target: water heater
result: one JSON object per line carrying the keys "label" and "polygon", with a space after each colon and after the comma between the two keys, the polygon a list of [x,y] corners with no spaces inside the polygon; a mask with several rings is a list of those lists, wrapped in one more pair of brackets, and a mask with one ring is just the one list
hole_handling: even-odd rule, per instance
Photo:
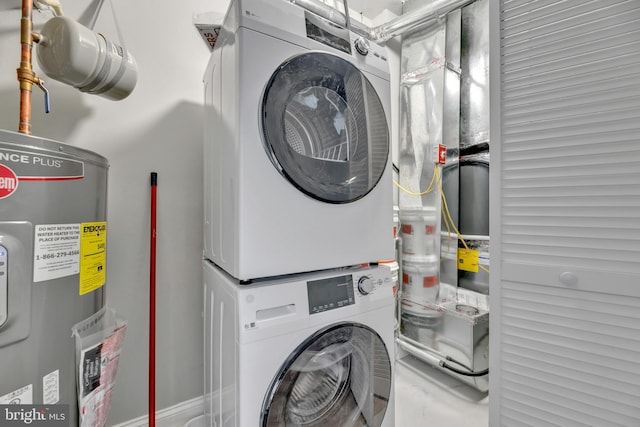
{"label": "water heater", "polygon": [[76,387],[77,367],[72,329],[74,324],[89,317],[104,305],[106,275],[106,251],[107,159],[94,153],[47,139],[0,130],[0,362],[0,404],[69,404],[71,425],[77,425],[77,396]]}

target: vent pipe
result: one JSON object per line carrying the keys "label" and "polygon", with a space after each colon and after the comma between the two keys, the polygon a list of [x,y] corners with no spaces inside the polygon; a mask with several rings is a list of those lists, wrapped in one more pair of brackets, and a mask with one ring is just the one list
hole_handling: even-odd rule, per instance
{"label": "vent pipe", "polygon": [[459,9],[475,1],[476,0],[433,0],[432,2],[416,10],[400,16],[382,25],[370,29],[371,39],[376,42],[384,42],[394,37],[407,32],[440,24],[446,17],[449,13]]}
{"label": "vent pipe", "polygon": [[[435,0],[425,6],[409,13],[400,16],[384,24],[372,28],[365,25],[360,22],[356,21],[351,22],[352,31],[374,42],[381,43],[406,32],[435,25],[439,23],[451,12],[474,2],[476,0]],[[292,3],[296,4],[342,27],[347,27],[348,19],[345,15],[334,8],[325,4],[320,0],[287,0]]]}

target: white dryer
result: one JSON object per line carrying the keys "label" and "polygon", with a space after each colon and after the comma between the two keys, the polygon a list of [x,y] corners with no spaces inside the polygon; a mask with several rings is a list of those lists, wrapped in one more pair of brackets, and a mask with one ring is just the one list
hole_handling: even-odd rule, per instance
{"label": "white dryer", "polygon": [[245,286],[205,259],[204,264],[205,305],[205,427],[281,427],[285,426],[316,427],[394,426],[394,305],[393,286],[389,267],[347,268],[323,272],[284,276],[278,279],[260,280]]}
{"label": "white dryer", "polygon": [[204,77],[205,89],[204,181],[205,191],[205,256],[237,278],[245,280],[291,273],[312,271],[394,258],[389,118],[390,85],[387,59],[383,48],[374,44],[367,45],[355,35],[286,0],[232,0]]}

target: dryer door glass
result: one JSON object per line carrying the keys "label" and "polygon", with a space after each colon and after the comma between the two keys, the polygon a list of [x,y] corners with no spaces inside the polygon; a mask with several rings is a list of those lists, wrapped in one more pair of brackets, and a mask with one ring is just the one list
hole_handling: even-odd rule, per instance
{"label": "dryer door glass", "polygon": [[389,134],[384,108],[373,86],[363,73],[351,63],[339,57],[328,53],[313,52],[296,56],[281,65],[272,76],[265,89],[261,112],[264,144],[272,162],[282,175],[301,191],[318,200],[333,203],[348,203],[363,197],[373,189],[383,174],[389,153]]}
{"label": "dryer door glass", "polygon": [[364,325],[350,323],[332,326],[318,332],[301,344],[284,364],[274,379],[264,400],[261,423],[262,427],[298,426],[303,427],[338,426],[343,427],[382,426],[391,392],[391,363],[385,344],[376,332]]}

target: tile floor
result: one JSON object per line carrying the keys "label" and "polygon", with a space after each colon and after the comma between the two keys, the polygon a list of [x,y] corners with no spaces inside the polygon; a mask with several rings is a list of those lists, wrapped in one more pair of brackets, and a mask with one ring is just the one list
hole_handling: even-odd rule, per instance
{"label": "tile floor", "polygon": [[[488,394],[480,392],[464,383],[411,356],[405,356],[396,364],[395,379],[395,397],[396,401],[395,410],[395,427],[488,427]],[[187,423],[184,427],[204,427],[203,417],[201,416]]]}
{"label": "tile floor", "polygon": [[395,427],[484,427],[488,426],[488,420],[489,400],[488,393],[483,393],[421,361],[411,356],[405,356],[396,365],[395,378],[396,420]]}

